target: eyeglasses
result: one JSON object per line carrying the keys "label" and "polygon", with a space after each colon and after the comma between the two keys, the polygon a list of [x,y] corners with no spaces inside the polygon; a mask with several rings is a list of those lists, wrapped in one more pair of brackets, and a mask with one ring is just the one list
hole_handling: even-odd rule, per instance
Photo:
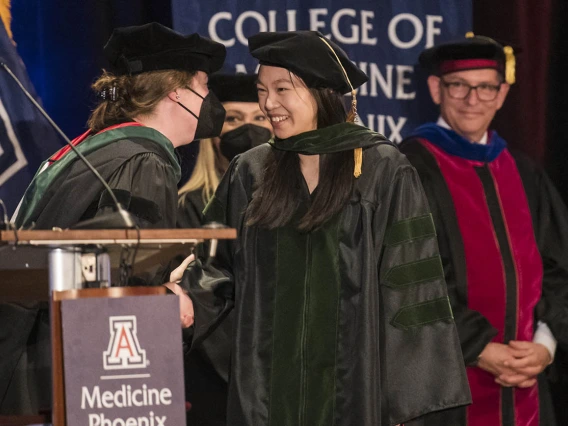
{"label": "eyeglasses", "polygon": [[451,98],[463,100],[469,96],[472,90],[476,91],[478,99],[482,101],[492,101],[496,98],[502,83],[494,85],[483,83],[476,86],[472,86],[463,82],[449,82],[441,80],[442,84],[448,89],[448,93]]}

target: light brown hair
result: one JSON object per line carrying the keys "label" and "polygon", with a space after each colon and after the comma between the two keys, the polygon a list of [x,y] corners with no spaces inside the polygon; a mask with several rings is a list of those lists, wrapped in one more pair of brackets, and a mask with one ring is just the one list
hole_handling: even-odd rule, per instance
{"label": "light brown hair", "polygon": [[[92,112],[87,123],[92,132],[98,132],[105,128],[134,118],[141,115],[151,115],[160,101],[169,93],[181,87],[188,87],[196,72],[177,70],[162,70],[142,73],[133,76],[127,75],[118,76],[106,71],[95,81],[91,88],[99,95],[99,103]],[[116,99],[112,101],[110,92],[116,87]],[[105,93],[105,99],[101,98],[100,93]]]}

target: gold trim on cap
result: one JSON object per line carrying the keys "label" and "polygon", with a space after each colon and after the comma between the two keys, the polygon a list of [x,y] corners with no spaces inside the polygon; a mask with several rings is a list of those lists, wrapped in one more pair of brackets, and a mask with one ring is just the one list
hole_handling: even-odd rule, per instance
{"label": "gold trim on cap", "polygon": [[511,85],[515,83],[516,79],[516,70],[515,72],[516,65],[516,61],[513,48],[510,46],[505,46],[503,49],[505,56],[505,81]]}

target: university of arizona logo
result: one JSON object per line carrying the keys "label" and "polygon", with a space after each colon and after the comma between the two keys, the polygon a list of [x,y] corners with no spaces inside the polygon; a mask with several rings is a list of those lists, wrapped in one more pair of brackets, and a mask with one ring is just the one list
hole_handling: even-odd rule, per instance
{"label": "university of arizona logo", "polygon": [[110,331],[110,338],[108,348],[103,354],[104,370],[110,370],[123,369],[144,368],[147,366],[146,357],[146,351],[141,349],[137,335],[137,327],[136,316],[131,315],[127,316],[113,316],[109,317]]}

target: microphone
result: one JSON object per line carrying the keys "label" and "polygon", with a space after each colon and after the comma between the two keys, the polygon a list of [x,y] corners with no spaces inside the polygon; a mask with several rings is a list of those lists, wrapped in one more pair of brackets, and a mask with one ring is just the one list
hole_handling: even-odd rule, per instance
{"label": "microphone", "polygon": [[[218,239],[212,239],[210,240],[209,251],[209,257],[207,258],[205,266],[207,267],[210,266],[216,255],[218,244]],[[210,229],[218,229],[227,228],[226,226],[218,222],[209,222],[204,225],[203,224],[203,228]]]}
{"label": "microphone", "polygon": [[17,77],[11,70],[2,57],[0,57],[0,65],[17,84],[25,95],[42,115],[70,147],[81,160],[90,170],[101,183],[108,192],[117,208],[117,211],[126,228],[135,228],[135,225],[129,212],[125,210],[119,202],[112,190],[108,184],[99,173],[85,157],[71,142],[61,129],[57,125],[23,85]]}

